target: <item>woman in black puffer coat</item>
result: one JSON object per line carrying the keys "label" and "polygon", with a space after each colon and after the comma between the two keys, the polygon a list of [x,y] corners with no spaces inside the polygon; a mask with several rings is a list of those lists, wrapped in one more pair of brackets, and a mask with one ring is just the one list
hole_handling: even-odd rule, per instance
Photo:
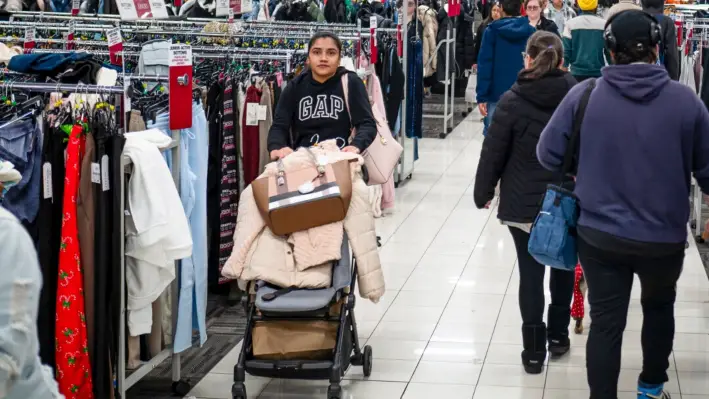
{"label": "woman in black puffer coat", "polygon": [[474,186],[474,201],[479,208],[489,207],[495,193],[495,188],[500,181],[500,199],[497,216],[503,224],[508,226],[513,238],[517,252],[520,282],[518,299],[523,322],[522,329],[523,347],[522,358],[523,366],[528,373],[535,374],[541,373],[548,349],[552,355],[561,356],[570,350],[569,334],[570,312],[574,280],[574,273],[551,268],[550,288],[551,298],[546,326],[543,320],[545,300],[544,287],[545,265],[539,264],[527,251],[531,227],[548,184],[560,182],[561,175],[547,171],[537,160],[536,149],[541,133],[559,104],[576,82],[569,73],[562,71],[563,51],[561,39],[555,34],[544,31],[538,31],[530,37],[527,44],[524,69],[519,74],[517,82],[500,99],[483,145]]}

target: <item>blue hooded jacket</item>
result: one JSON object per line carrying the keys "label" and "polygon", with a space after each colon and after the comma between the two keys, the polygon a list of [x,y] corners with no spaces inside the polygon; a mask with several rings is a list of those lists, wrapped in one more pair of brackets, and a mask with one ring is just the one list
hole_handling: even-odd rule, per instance
{"label": "blue hooded jacket", "polygon": [[503,93],[510,89],[515,82],[519,72],[524,67],[522,54],[526,48],[527,40],[537,30],[530,25],[528,19],[524,17],[506,17],[491,23],[484,31],[478,61],[477,102],[482,103],[497,102]]}
{"label": "blue hooded jacket", "polygon": [[[684,243],[687,235],[687,224],[689,217],[689,195],[692,173],[704,193],[709,193],[709,112],[696,94],[690,88],[671,80],[664,66],[643,64],[605,66],[590,97],[581,128],[577,178],[575,190],[580,206],[579,225],[618,237],[648,243]],[[551,170],[560,170],[576,110],[581,96],[587,86],[587,81],[573,87],[558,107],[541,135],[537,148],[537,158],[543,166]]]}

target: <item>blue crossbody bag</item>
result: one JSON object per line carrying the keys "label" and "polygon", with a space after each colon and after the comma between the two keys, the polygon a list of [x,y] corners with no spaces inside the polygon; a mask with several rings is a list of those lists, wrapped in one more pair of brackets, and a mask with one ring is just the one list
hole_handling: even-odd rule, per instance
{"label": "blue crossbody bag", "polygon": [[563,160],[561,181],[559,185],[548,184],[540,210],[532,227],[527,251],[540,263],[555,268],[573,272],[578,261],[576,234],[576,230],[578,215],[578,200],[573,191],[563,187],[564,180],[569,176],[574,176],[579,152],[580,136],[580,130],[591,93],[595,86],[595,79],[590,81],[582,96],[577,110],[575,114],[571,133]]}

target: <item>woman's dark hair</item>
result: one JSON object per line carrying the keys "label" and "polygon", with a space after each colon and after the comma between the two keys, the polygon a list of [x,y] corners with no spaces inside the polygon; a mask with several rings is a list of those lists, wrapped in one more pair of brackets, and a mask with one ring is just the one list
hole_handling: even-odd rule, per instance
{"label": "woman's dark hair", "polygon": [[505,16],[509,17],[513,17],[520,16],[522,4],[521,0],[501,0],[501,9]]}
{"label": "woman's dark hair", "polygon": [[489,8],[487,11],[487,17],[482,23],[486,25],[492,22],[493,22],[493,20],[492,11],[495,6],[500,6],[500,4],[499,0],[496,0],[492,2],[487,3],[489,4]]}
{"label": "woman's dark hair", "polygon": [[526,54],[533,60],[529,68],[525,69],[522,73],[525,78],[532,79],[537,79],[558,68],[563,58],[563,45],[560,38],[556,34],[545,31],[536,31],[530,38],[527,43]]}
{"label": "woman's dark hair", "polygon": [[657,55],[655,47],[641,46],[626,46],[629,48],[624,48],[614,53],[613,54],[613,62],[617,65],[626,65],[639,62],[652,64],[656,63],[658,55]]}
{"label": "woman's dark hair", "polygon": [[335,43],[339,53],[342,53],[343,46],[342,42],[338,36],[334,33],[329,31],[318,31],[312,36],[308,44],[308,53],[312,49],[316,41],[320,39],[332,39]]}

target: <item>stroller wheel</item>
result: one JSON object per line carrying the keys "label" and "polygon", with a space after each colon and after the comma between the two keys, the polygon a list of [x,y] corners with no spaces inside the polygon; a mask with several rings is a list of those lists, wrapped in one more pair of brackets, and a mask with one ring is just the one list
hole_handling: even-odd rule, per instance
{"label": "stroller wheel", "polygon": [[371,374],[373,361],[372,354],[372,350],[371,346],[367,345],[363,347],[363,375],[368,378]]}
{"label": "stroller wheel", "polygon": [[244,383],[234,383],[232,386],[232,395],[233,399],[247,399],[246,388]]}
{"label": "stroller wheel", "polygon": [[340,385],[338,384],[331,384],[328,389],[328,399],[341,399],[342,394],[342,390]]}

